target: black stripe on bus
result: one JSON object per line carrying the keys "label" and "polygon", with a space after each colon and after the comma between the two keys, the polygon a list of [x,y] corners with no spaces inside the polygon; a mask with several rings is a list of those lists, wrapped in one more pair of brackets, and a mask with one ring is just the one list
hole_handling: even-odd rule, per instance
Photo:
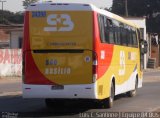
{"label": "black stripe on bus", "polygon": [[54,49],[50,50],[33,50],[34,53],[83,53],[85,51],[83,50],[70,50],[58,49],[52,50]]}

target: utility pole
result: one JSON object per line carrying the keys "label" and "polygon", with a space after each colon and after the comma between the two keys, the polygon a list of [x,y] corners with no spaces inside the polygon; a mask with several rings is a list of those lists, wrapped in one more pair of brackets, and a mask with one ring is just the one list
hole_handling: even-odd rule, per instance
{"label": "utility pole", "polygon": [[128,16],[128,2],[129,1],[125,0],[125,12],[127,18]]}
{"label": "utility pole", "polygon": [[4,17],[3,10],[4,2],[5,2],[7,1],[4,0],[0,1],[2,4],[2,23],[4,23]]}

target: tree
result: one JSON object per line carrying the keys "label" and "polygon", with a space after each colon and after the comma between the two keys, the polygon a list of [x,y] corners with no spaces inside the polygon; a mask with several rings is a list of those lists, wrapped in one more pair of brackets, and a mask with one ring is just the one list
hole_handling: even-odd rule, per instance
{"label": "tree", "polygon": [[[139,16],[146,15],[147,11],[148,11],[147,9],[147,5],[150,5],[149,1],[151,0],[127,0],[128,2],[128,12],[130,16]],[[125,0],[113,0],[112,12],[120,15],[125,16]]]}
{"label": "tree", "polygon": [[16,24],[23,24],[24,18],[24,13],[22,12],[17,12],[15,13],[14,14],[14,15],[9,17],[8,20],[13,23]]}
{"label": "tree", "polygon": [[24,0],[23,3],[24,8],[26,9],[30,4],[38,1],[39,0]]}
{"label": "tree", "polygon": [[125,12],[125,7],[124,0],[113,0],[112,11],[114,13],[119,15],[124,16]]}
{"label": "tree", "polygon": [[[128,12],[129,16],[139,17],[143,17],[146,16],[147,31],[153,33],[151,32],[159,33],[160,31],[160,21],[159,23],[160,19],[160,0],[128,0]],[[125,16],[125,0],[113,0],[112,11],[113,13],[123,16]]]}
{"label": "tree", "polygon": [[[5,10],[1,11],[3,10],[0,10],[0,24],[9,24],[7,25],[12,24],[23,24],[23,19],[24,15],[23,12],[18,12],[16,13]],[[3,18],[2,15],[2,11],[3,13]]]}

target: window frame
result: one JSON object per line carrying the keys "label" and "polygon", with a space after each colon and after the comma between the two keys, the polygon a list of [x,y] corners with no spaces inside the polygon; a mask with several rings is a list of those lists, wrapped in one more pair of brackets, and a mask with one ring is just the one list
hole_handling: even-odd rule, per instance
{"label": "window frame", "polygon": [[[100,34],[100,39],[101,43],[113,44],[116,45],[129,47],[138,48],[138,43],[137,28],[134,27],[119,21],[115,19],[110,18],[102,14],[98,13],[98,22]],[[110,32],[113,33],[112,36],[113,34],[112,38],[113,38],[111,43]],[[109,21],[111,25],[110,25],[111,27],[109,27]],[[107,22],[105,22],[106,20]],[[104,24],[106,23],[106,25]],[[111,30],[109,29],[111,28]]]}

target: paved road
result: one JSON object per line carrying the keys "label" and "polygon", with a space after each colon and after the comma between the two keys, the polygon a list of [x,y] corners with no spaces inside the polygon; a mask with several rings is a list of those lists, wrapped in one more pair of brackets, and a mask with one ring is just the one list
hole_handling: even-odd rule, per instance
{"label": "paved road", "polygon": [[[47,109],[45,106],[44,100],[42,99],[22,99],[21,94],[15,95],[4,95],[0,97],[0,111],[3,112],[2,115],[7,114],[6,112],[13,113],[18,113],[19,116],[27,116],[25,115],[39,117],[41,116],[46,117],[54,117],[52,116],[61,117],[88,117],[99,115],[98,113],[105,112],[134,112],[152,112],[156,111],[160,112],[160,72],[158,71],[156,72],[145,72],[144,75],[144,81],[143,86],[142,88],[138,90],[138,94],[137,96],[132,98],[128,98],[125,94],[117,96],[115,101],[114,103],[114,107],[110,109],[106,109],[99,105],[99,104],[92,102],[71,102],[67,103],[65,107],[61,107],[60,109]],[[12,92],[20,90],[21,86],[20,81],[15,83],[10,84],[6,84],[2,86],[0,85],[0,89],[5,88],[3,90],[7,91],[7,87],[9,92],[14,91]],[[10,89],[14,87],[17,87],[14,89]],[[17,114],[12,114],[15,115]]]}
{"label": "paved road", "polygon": [[0,84],[0,93],[7,92],[12,92],[21,91],[21,83],[20,82],[16,82],[14,83],[6,83]]}
{"label": "paved road", "polygon": [[153,77],[160,77],[160,70],[156,71],[150,72],[144,72],[144,78]]}
{"label": "paved road", "polygon": [[14,78],[8,77],[10,78],[6,77],[8,78],[0,78],[0,96],[15,95],[16,94],[23,93],[21,92],[22,84],[21,79],[18,77],[12,77]]}

